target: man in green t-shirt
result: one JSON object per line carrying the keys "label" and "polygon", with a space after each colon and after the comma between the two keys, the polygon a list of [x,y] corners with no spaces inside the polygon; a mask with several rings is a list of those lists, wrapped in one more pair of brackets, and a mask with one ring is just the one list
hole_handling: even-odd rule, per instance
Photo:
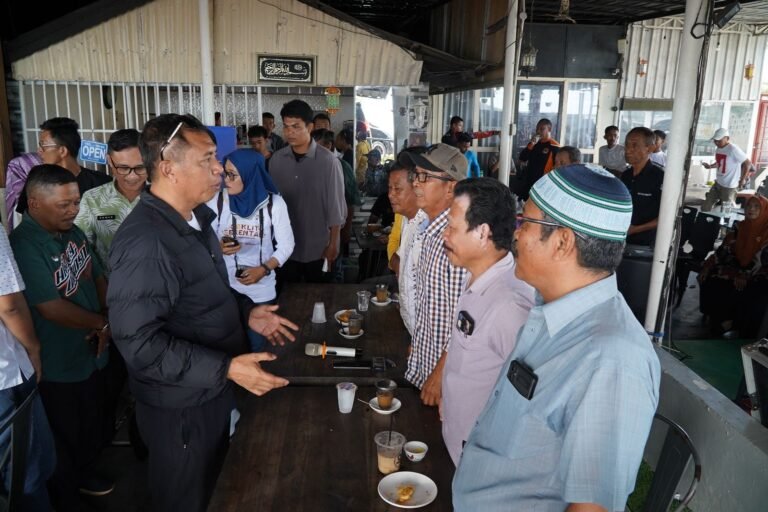
{"label": "man in green t-shirt", "polygon": [[100,449],[103,406],[103,387],[99,370],[106,365],[108,356],[106,348],[110,335],[105,309],[106,283],[97,260],[92,253],[85,234],[73,224],[79,208],[80,196],[76,179],[69,171],[56,165],[44,164],[30,170],[26,187],[28,202],[20,224],[9,237],[21,273],[27,285],[24,294],[31,308],[34,326],[41,343],[43,378],[39,388],[56,442],[57,466],[49,485],[52,503],[57,511],[82,510],[77,490],[85,494],[102,495],[111,492],[115,484],[94,474],[90,468]]}

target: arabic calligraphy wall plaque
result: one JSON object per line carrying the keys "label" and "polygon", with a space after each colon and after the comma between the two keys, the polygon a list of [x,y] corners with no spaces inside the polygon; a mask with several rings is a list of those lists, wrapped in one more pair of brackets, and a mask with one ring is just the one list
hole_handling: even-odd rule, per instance
{"label": "arabic calligraphy wall plaque", "polygon": [[293,83],[310,85],[314,85],[315,81],[314,71],[315,67],[315,57],[300,57],[284,56],[258,55],[258,83]]}

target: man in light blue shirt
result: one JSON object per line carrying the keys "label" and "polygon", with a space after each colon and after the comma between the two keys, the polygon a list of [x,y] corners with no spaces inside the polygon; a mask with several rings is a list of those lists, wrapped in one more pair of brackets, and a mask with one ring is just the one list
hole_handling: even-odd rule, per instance
{"label": "man in light blue shirt", "polygon": [[515,348],[504,365],[488,401],[466,443],[453,482],[453,503],[456,511],[481,510],[485,512],[519,510],[585,512],[623,510],[634,483],[657,404],[660,378],[660,364],[646,333],[634,317],[616,287],[614,271],[621,259],[633,204],[625,186],[606,171],[573,164],[547,174],[534,185],[515,234],[516,275],[537,289],[537,303],[519,334]]}
{"label": "man in light blue shirt", "polygon": [[471,134],[464,132],[462,132],[457,135],[458,142],[456,146],[466,158],[468,163],[468,167],[467,178],[478,177],[482,177],[483,175],[476,155],[473,151],[469,149],[473,138]]}

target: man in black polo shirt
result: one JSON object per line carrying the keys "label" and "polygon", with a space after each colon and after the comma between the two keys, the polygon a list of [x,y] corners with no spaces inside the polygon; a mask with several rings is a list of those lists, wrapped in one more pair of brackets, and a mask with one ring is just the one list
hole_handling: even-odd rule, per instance
{"label": "man in black polo shirt", "polygon": [[621,179],[631,193],[633,205],[631,224],[628,231],[627,244],[652,245],[655,240],[661,199],[664,171],[649,159],[655,148],[655,133],[646,127],[638,127],[631,130],[627,135],[625,142],[625,153],[626,161],[632,167],[621,174]]}

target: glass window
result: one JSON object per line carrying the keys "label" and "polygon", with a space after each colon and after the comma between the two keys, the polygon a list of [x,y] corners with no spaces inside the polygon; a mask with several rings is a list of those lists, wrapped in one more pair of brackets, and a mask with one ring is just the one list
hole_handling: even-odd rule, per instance
{"label": "glass window", "polygon": [[[478,131],[501,130],[503,111],[503,87],[482,89],[479,94],[479,123],[477,127]],[[499,136],[488,137],[477,141],[478,146],[489,147],[498,147],[500,143]]]}
{"label": "glass window", "polygon": [[721,127],[724,105],[720,102],[703,102],[702,104],[697,127],[693,151],[693,156],[713,156],[716,148],[711,139],[712,136],[717,129]]}
{"label": "glass window", "polygon": [[442,133],[446,133],[450,128],[450,119],[454,116],[460,116],[464,121],[464,131],[470,131],[473,124],[474,98],[475,90],[450,93],[446,94],[444,100],[444,105],[443,109],[444,115]]}
{"label": "glass window", "polygon": [[528,143],[535,134],[536,126],[540,119],[547,118],[552,122],[552,137],[557,140],[560,126],[560,102],[562,87],[562,83],[524,83],[518,84],[517,133],[513,153],[516,158],[521,151]]}
{"label": "glass window", "polygon": [[[670,129],[672,113],[671,110],[667,111],[635,110],[633,111],[622,111],[620,115],[620,121],[619,125],[620,131],[620,143],[624,144],[626,135],[631,128],[646,126],[653,130],[657,129],[662,130],[668,133]],[[603,132],[600,133],[601,141],[601,146]]]}
{"label": "glass window", "polygon": [[563,145],[572,146],[584,149],[591,149],[595,148],[596,126],[599,92],[600,88],[598,83],[575,82],[568,85],[568,97],[566,109],[567,121]]}
{"label": "glass window", "polygon": [[730,140],[737,146],[749,154],[751,151],[747,152],[747,146],[749,139],[749,134],[751,123],[751,119],[753,112],[753,105],[742,103],[732,103],[730,110],[729,117],[727,126],[730,133]]}

